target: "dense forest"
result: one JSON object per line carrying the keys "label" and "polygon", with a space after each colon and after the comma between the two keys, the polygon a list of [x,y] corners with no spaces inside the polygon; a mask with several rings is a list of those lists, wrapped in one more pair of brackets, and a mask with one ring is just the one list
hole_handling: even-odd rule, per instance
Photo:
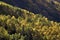
{"label": "dense forest", "polygon": [[0,40],[60,40],[60,23],[53,21],[48,20],[48,18],[47,18],[41,14],[35,14],[31,12],[21,8],[10,5],[4,2],[0,1]]}
{"label": "dense forest", "polygon": [[39,13],[37,14],[41,14],[46,17],[50,20],[54,20],[55,21],[60,22],[60,0],[0,0],[3,1],[14,6],[16,6],[30,11],[31,12],[35,13],[35,14]]}

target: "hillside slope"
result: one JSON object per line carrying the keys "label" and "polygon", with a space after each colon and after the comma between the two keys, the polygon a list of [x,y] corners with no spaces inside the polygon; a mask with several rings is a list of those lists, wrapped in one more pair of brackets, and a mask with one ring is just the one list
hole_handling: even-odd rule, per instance
{"label": "hillside slope", "polygon": [[35,14],[24,9],[23,9],[16,7],[10,5],[6,3],[0,1],[0,40],[60,40],[60,23],[54,22],[55,21],[50,21],[45,17],[39,14]]}
{"label": "hillside slope", "polygon": [[26,9],[34,13],[38,13],[43,15],[49,19],[49,20],[53,20],[59,22],[60,22],[60,1],[58,0],[1,0],[5,2],[6,2],[15,6],[22,7],[20,8]]}

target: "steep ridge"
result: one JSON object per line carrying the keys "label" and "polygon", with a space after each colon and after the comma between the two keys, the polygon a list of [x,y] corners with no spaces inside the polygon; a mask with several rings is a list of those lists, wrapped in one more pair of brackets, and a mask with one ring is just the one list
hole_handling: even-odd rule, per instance
{"label": "steep ridge", "polygon": [[0,1],[0,40],[58,40],[56,39],[60,40],[60,23],[55,22],[53,21],[49,21],[48,18],[45,17],[40,14],[35,14],[26,10],[21,8],[15,7],[6,3]]}
{"label": "steep ridge", "polygon": [[19,16],[23,16],[26,17],[24,16],[30,13],[32,13],[29,15],[34,15],[34,13],[27,11],[27,10],[16,7],[10,5],[0,1],[0,14],[2,15],[6,15],[15,16],[17,18]]}
{"label": "steep ridge", "polygon": [[15,6],[17,6],[30,11],[34,13],[39,13],[40,15],[40,13],[46,17],[50,20],[54,20],[55,21],[60,22],[60,10],[59,12],[60,8],[59,4],[60,6],[60,1],[58,0],[1,0],[5,2],[6,2]]}

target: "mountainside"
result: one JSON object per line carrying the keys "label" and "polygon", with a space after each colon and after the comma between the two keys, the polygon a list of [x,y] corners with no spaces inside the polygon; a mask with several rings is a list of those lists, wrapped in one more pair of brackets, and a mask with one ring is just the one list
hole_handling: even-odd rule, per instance
{"label": "mountainside", "polygon": [[1,2],[0,0],[0,40],[60,40],[60,23],[55,22],[53,21],[49,21],[48,18],[45,17],[40,14],[35,14],[24,9],[13,6],[10,5],[4,2]]}
{"label": "mountainside", "polygon": [[46,17],[50,20],[54,20],[55,21],[60,22],[60,0],[1,0],[5,2],[6,2],[15,6],[17,6],[30,11],[34,13],[39,13],[40,15],[40,13]]}

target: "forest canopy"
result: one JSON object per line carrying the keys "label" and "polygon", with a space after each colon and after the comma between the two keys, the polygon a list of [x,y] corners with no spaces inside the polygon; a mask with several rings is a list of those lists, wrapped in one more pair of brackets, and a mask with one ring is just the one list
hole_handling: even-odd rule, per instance
{"label": "forest canopy", "polygon": [[52,21],[48,20],[48,18],[45,18],[47,17],[40,15],[42,14],[35,14],[24,9],[23,9],[16,7],[10,5],[3,2],[0,2],[0,8],[1,6],[0,11],[0,40],[60,40],[60,23],[59,23]]}

